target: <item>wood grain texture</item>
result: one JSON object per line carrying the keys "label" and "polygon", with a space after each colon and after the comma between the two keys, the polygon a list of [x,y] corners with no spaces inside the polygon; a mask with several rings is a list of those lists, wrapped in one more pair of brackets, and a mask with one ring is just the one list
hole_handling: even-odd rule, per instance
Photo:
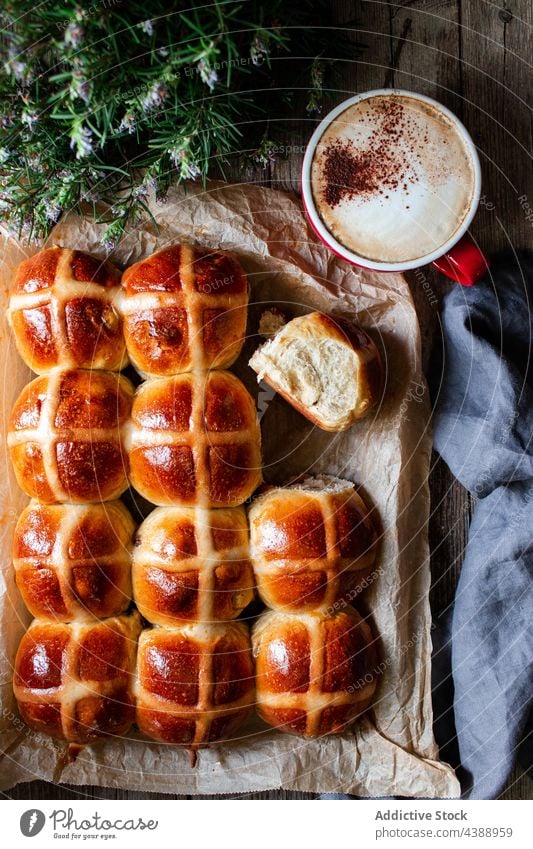
{"label": "wood grain texture", "polygon": [[531,246],[533,222],[527,220],[523,204],[525,195],[531,205],[533,197],[533,175],[531,167],[532,134],[531,85],[527,82],[531,77],[531,28],[533,24],[533,4],[528,0],[511,0],[505,3],[489,3],[482,0],[470,0],[463,3],[462,28],[463,97],[464,121],[470,129],[479,151],[483,170],[484,186],[480,212],[476,219],[475,236],[492,251],[508,248],[515,250]]}
{"label": "wood grain texture", "polygon": [[[462,117],[479,147],[484,175],[483,202],[471,233],[489,253],[507,246],[518,248],[531,245],[532,224],[525,217],[523,195],[533,206],[533,190],[530,158],[532,129],[530,106],[531,89],[528,83],[533,6],[529,0],[402,0],[393,3],[380,0],[334,0],[336,19],[354,42],[364,41],[368,48],[360,55],[342,62],[330,101],[332,106],[356,92],[394,85],[419,91],[439,99]],[[452,602],[466,543],[473,502],[437,455],[433,455],[430,478],[431,498],[430,538],[432,578],[431,605],[436,615]],[[287,158],[279,158],[274,167],[231,173],[227,176],[299,192],[304,144],[319,119],[311,117],[303,109],[298,111],[298,133],[291,137]],[[424,365],[428,363],[432,343],[439,344],[438,306],[449,285],[430,268],[408,275],[422,327]],[[134,793],[91,787],[56,786],[38,781],[16,787],[8,796],[19,799],[134,798],[195,798]],[[532,799],[532,782],[516,767],[501,798]],[[311,795],[278,791],[238,797],[248,799],[311,799]]]}

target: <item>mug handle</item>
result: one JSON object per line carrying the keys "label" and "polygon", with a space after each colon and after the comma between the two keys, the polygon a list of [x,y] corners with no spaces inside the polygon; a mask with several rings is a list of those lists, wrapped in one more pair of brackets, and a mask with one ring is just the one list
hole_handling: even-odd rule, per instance
{"label": "mug handle", "polygon": [[472,286],[488,272],[489,264],[486,258],[469,235],[465,234],[449,251],[431,264],[449,278],[465,286]]}

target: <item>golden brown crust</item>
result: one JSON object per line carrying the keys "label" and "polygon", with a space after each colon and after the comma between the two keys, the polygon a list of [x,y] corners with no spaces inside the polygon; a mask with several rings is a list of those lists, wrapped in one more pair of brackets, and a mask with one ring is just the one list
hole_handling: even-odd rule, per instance
{"label": "golden brown crust", "polygon": [[196,248],[185,245],[175,245],[158,252],[128,268],[122,278],[124,294],[123,302],[125,339],[131,360],[137,370],[144,376],[168,376],[197,369],[226,368],[232,364],[239,354],[246,333],[248,294],[248,281],[238,261],[230,253]]}
{"label": "golden brown crust", "polygon": [[136,392],[132,410],[132,423],[128,439],[131,484],[146,498],[155,504],[165,506],[173,505],[215,507],[235,506],[244,502],[261,482],[260,430],[253,400],[241,382],[229,372],[215,371],[204,374],[195,373],[146,381]]}
{"label": "golden brown crust", "polygon": [[158,741],[185,746],[191,749],[232,738],[253,710],[255,687],[253,662],[248,631],[244,623],[219,623],[210,625],[198,624],[185,626],[181,628],[159,628],[143,631],[140,638],[137,665],[138,688],[137,695],[137,724],[142,732]]}
{"label": "golden brown crust", "polygon": [[86,503],[116,499],[127,487],[126,457],[123,451],[121,429],[129,416],[133,388],[128,380],[120,375],[101,371],[67,370],[36,378],[23,389],[12,411],[8,439],[10,456],[19,485],[30,496],[48,503],[59,502]]}
{"label": "golden brown crust", "polygon": [[140,617],[136,614],[83,623],[49,623],[35,619],[23,637],[16,655],[13,688],[21,716],[31,728],[57,738],[80,744],[89,743],[103,737],[124,735],[129,729],[134,718],[133,680],[137,641],[140,630]]}
{"label": "golden brown crust", "polygon": [[15,275],[8,313],[8,317],[14,332],[17,348],[22,358],[32,370],[40,374],[49,372],[53,368],[93,368],[114,371],[126,367],[127,359],[121,319],[116,301],[120,291],[120,273],[109,261],[101,261],[83,252],[53,246],[41,251],[20,264]]}
{"label": "golden brown crust", "polygon": [[255,500],[249,510],[250,536],[250,552],[259,594],[268,607],[289,611],[335,610],[344,602],[352,600],[365,586],[375,564],[378,538],[376,523],[363,500],[350,483],[346,482],[345,488],[338,492],[309,488],[273,488]]}
{"label": "golden brown crust", "polygon": [[264,721],[282,731],[309,737],[341,732],[367,710],[370,705],[376,689],[378,672],[375,641],[368,625],[351,607],[332,616],[325,616],[318,613],[290,614],[270,611],[259,617],[252,633],[253,652],[256,659],[256,699],[258,713]]}
{"label": "golden brown crust", "polygon": [[32,615],[43,620],[66,621],[106,618],[120,614],[128,607],[131,597],[131,549],[135,525],[131,516],[121,502],[84,505],[48,505],[33,501],[22,513],[16,525],[13,544],[13,561],[17,585],[25,603]]}
{"label": "golden brown crust", "polygon": [[[356,406],[345,419],[342,424],[332,424],[327,421],[311,406],[304,404],[282,386],[268,367],[262,367],[254,354],[249,364],[260,376],[268,384],[301,414],[318,427],[329,432],[339,432],[347,429],[366,415],[379,404],[383,395],[385,378],[380,354],[377,347],[369,335],[361,328],[345,320],[318,312],[292,319],[280,331],[287,344],[296,339],[307,339],[309,346],[315,345],[317,340],[324,339],[337,340],[353,350],[357,354],[358,366],[356,376],[358,391],[358,401]],[[258,356],[262,350],[258,348]]]}
{"label": "golden brown crust", "polygon": [[155,509],[138,529],[133,556],[133,585],[135,602],[142,615],[153,624],[172,626],[184,622],[201,621],[205,622],[229,620],[236,618],[254,597],[254,579],[249,557],[248,530],[245,512],[241,507],[213,510],[198,508],[173,507]]}

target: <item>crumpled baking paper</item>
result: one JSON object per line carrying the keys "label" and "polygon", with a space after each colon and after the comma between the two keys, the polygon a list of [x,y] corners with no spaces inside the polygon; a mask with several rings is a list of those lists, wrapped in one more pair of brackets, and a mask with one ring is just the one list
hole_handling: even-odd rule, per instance
{"label": "crumpled baking paper", "polygon": [[[86,747],[72,764],[63,766],[64,744],[29,730],[18,716],[11,689],[12,665],[18,642],[29,619],[15,585],[10,551],[14,524],[27,499],[17,487],[4,450],[0,500],[0,539],[2,562],[0,581],[0,626],[3,637],[0,667],[0,712],[1,790],[34,778],[176,794],[231,794],[282,788],[295,791],[352,793],[361,796],[458,797],[460,787],[451,767],[439,761],[433,735],[430,685],[431,623],[428,595],[430,580],[427,529],[429,506],[428,474],[430,457],[429,400],[421,369],[419,327],[407,284],[400,274],[383,275],[353,267],[333,256],[311,233],[297,197],[262,187],[209,183],[206,190],[194,185],[171,190],[166,203],[148,202],[157,225],[149,219],[132,230],[110,257],[123,266],[178,240],[235,251],[250,276],[251,288],[248,339],[234,370],[257,398],[263,437],[265,480],[279,483],[302,473],[325,472],[355,481],[379,513],[383,533],[376,576],[357,605],[380,636],[381,674],[374,708],[360,724],[342,734],[310,741],[276,732],[254,718],[243,730],[240,739],[200,752],[195,769],[184,750],[147,741],[137,734]],[[247,361],[258,341],[256,331],[262,305],[275,303],[291,317],[314,308],[359,321],[382,347],[387,371],[387,396],[379,411],[339,435],[316,429],[265,386],[259,387]],[[4,317],[0,330],[3,387],[2,424],[4,435],[9,412],[21,388],[33,376],[17,355]],[[57,225],[48,242],[83,249],[103,257],[102,228],[91,216],[68,216]],[[25,247],[4,232],[1,242],[1,295],[5,308],[13,269],[37,246]]]}

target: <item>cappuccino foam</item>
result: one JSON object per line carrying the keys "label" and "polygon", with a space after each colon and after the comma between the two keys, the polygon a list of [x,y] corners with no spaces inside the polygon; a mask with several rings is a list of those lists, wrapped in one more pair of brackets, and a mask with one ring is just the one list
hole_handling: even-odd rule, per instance
{"label": "cappuccino foam", "polygon": [[392,263],[410,262],[430,254],[445,244],[462,225],[472,205],[475,188],[475,171],[468,145],[454,122],[435,106],[406,95],[384,94],[362,100],[350,106],[329,125],[316,147],[311,169],[311,188],[316,208],[324,224],[338,242],[359,256],[378,262]]}

